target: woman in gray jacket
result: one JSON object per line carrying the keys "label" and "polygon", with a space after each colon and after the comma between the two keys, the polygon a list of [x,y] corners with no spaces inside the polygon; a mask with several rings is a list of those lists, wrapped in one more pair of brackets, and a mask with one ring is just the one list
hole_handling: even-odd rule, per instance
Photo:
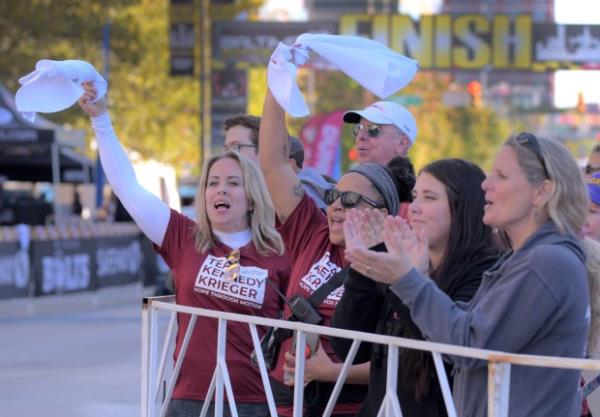
{"label": "woman in gray jacket", "polygon": [[[362,218],[352,212],[347,217],[345,227],[347,247],[346,255],[353,268],[375,280],[391,284],[392,291],[407,305],[414,321],[427,339],[437,342],[516,353],[582,358],[589,324],[589,306],[584,254],[577,234],[585,221],[587,202],[586,189],[575,161],[564,146],[555,141],[537,137],[529,133],[522,133],[508,139],[497,155],[491,172],[483,183],[486,203],[483,222],[507,235],[511,248],[494,266],[484,273],[480,288],[469,303],[455,303],[427,277],[427,241],[422,234],[417,235],[399,218],[387,218],[384,236],[389,253],[369,251],[361,242],[358,223]],[[535,367],[512,366],[508,416],[514,417],[579,417],[581,402],[578,386],[581,371]],[[482,417],[487,415],[487,363],[480,360],[453,356],[448,358],[455,366],[453,395],[460,417]]]}

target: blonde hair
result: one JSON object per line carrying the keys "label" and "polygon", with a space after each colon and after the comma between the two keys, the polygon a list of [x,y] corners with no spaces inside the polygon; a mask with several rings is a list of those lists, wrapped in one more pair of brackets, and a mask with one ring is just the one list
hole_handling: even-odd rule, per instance
{"label": "blonde hair", "polygon": [[[553,188],[545,207],[550,218],[561,232],[577,236],[585,222],[589,203],[587,190],[581,173],[575,160],[566,147],[555,140],[536,136],[540,147],[541,156]],[[519,164],[523,170],[528,181],[532,184],[538,184],[547,179],[542,163],[536,153],[529,148],[519,144],[516,136],[512,136],[504,143],[516,152]]]}
{"label": "blonde hair", "polygon": [[197,224],[196,231],[196,249],[200,252],[204,252],[214,247],[216,243],[216,239],[213,233],[207,213],[205,196],[209,172],[212,166],[221,159],[230,158],[238,163],[242,172],[244,190],[248,199],[248,222],[250,226],[253,243],[259,253],[264,256],[272,254],[283,254],[284,250],[283,240],[275,228],[275,211],[262,174],[255,164],[236,152],[230,151],[212,157],[205,163],[195,199]]}
{"label": "blonde hair", "polygon": [[591,319],[587,345],[587,354],[591,357],[596,358],[600,357],[600,243],[590,238],[584,238],[582,241],[584,249],[586,253],[586,267],[589,289],[589,294],[591,314]]}

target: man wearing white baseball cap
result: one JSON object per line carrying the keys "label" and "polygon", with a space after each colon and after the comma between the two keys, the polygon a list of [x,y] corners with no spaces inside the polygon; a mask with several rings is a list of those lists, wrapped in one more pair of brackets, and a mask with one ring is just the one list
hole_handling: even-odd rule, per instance
{"label": "man wearing white baseball cap", "polygon": [[368,162],[373,162],[385,165],[393,158],[397,156],[406,156],[409,149],[416,139],[417,131],[416,121],[411,113],[404,106],[388,101],[379,101],[362,110],[350,110],[343,115],[343,122],[354,124],[353,130],[356,140],[356,146],[358,153],[358,162],[362,164]]}

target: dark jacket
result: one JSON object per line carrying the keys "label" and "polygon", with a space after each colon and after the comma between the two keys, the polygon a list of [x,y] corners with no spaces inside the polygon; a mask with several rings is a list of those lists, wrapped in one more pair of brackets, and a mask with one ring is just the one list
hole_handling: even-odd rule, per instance
{"label": "dark jacket", "polygon": [[[350,268],[343,297],[336,308],[331,326],[347,329],[423,340],[421,333],[411,318],[409,310],[395,294],[391,292],[388,285],[378,284]],[[445,407],[431,356],[419,355],[415,350],[400,350],[397,393],[404,417],[435,417],[446,416]],[[371,361],[368,394],[358,416],[376,416],[378,412],[385,394],[386,384],[387,346],[362,343],[354,363]],[[487,256],[477,264],[472,266],[458,284],[453,286],[448,295],[455,301],[469,301],[478,289],[484,271],[492,266],[497,261],[497,256]],[[331,342],[338,356],[345,359],[352,341],[339,338],[332,338]],[[409,385],[415,372],[417,376],[428,380],[428,389],[417,398],[414,388]],[[412,359],[418,357],[421,364],[416,370]],[[448,364],[446,371],[450,378],[451,368]]]}

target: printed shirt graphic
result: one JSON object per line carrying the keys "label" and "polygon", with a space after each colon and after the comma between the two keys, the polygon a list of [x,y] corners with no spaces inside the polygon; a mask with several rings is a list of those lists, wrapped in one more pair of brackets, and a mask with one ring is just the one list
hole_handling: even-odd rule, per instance
{"label": "printed shirt graphic", "polygon": [[225,269],[228,265],[226,257],[219,257],[212,255],[208,255],[201,266],[198,273],[194,286],[194,291],[235,303],[259,309],[261,308],[264,300],[267,283],[268,270],[256,267],[248,267],[240,265],[239,275],[234,281],[225,277]]}
{"label": "printed shirt graphic", "polygon": [[[316,290],[344,267],[348,264],[344,259],[343,248],[332,244],[329,239],[329,232],[326,215],[315,205],[313,200],[305,194],[302,200],[284,224],[280,224],[278,229],[283,238],[289,258],[292,262],[290,279],[287,294],[288,298],[298,294],[308,299]],[[336,305],[343,293],[343,286],[339,286],[318,307],[318,311],[323,319],[322,325],[329,326]],[[291,339],[282,342],[277,362],[271,373],[272,377],[283,382],[283,357],[285,352],[291,350]],[[360,404],[346,404],[338,402],[333,413],[355,414],[358,410]],[[334,353],[327,337],[320,337],[321,346],[334,362],[342,362]],[[278,412],[280,416],[292,416],[292,406],[278,406]],[[289,317],[291,312],[286,304],[284,311],[285,317]]]}
{"label": "printed shirt graphic", "polygon": [[[311,266],[307,274],[301,278],[298,285],[302,289],[308,294],[312,294],[322,285],[329,281],[332,276],[342,269],[336,264],[330,261],[330,252],[326,252],[321,259],[320,259]],[[340,299],[343,293],[343,286],[340,286],[326,297],[322,303],[335,308],[335,306]]]}
{"label": "printed shirt graphic", "polygon": [[[232,250],[222,243],[205,253],[198,253],[195,248],[195,223],[172,209],[168,227],[162,246],[157,249],[171,269],[174,279],[176,300],[178,304],[228,312],[277,318],[283,306],[282,301],[273,288],[266,281],[267,277],[282,293],[286,291],[290,272],[287,257],[283,256],[262,257],[255,249],[252,242],[240,249],[240,274],[235,280],[227,280],[223,274],[227,256]],[[184,399],[204,400],[215,368],[217,340],[217,319],[198,317],[194,331],[173,394],[173,398]],[[249,358],[253,348],[250,332],[247,324],[230,321],[227,325],[227,339],[226,360],[236,402],[263,402],[265,397],[258,369],[252,366]],[[189,314],[179,314],[174,358],[177,359],[190,318]],[[260,337],[265,329],[260,329]]]}

